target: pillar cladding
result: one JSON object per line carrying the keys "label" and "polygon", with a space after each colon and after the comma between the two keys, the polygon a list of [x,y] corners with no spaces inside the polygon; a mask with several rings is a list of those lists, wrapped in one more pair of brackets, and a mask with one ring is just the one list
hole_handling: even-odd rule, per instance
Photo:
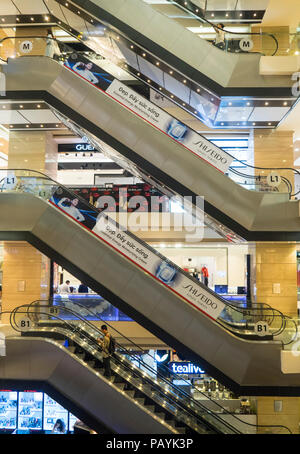
{"label": "pillar cladding", "polygon": [[13,169],[29,169],[45,173],[51,178],[56,179],[57,173],[57,144],[55,143],[51,132],[29,131],[10,131],[9,137],[8,160],[8,168]]}
{"label": "pillar cladding", "polygon": [[[11,311],[13,308],[23,304],[28,304],[35,300],[44,299],[49,298],[50,260],[29,244],[25,242],[4,242],[2,309],[4,311]],[[51,132],[29,131],[11,131],[9,135],[8,156],[8,169],[27,169],[37,171],[47,175],[56,180],[57,172],[57,145],[54,140]],[[2,315],[1,323],[8,323],[9,319],[7,315]]]}
{"label": "pillar cladding", "polygon": [[299,434],[300,410],[300,397],[284,397],[281,396],[277,397],[257,397],[257,424],[261,427],[258,427],[258,433],[276,433],[283,434],[288,432],[278,427],[262,427],[265,426],[284,426],[290,429],[293,434]]}
{"label": "pillar cladding", "polygon": [[[267,177],[272,171],[267,168],[281,168],[282,170],[274,171],[282,177],[284,177],[289,180],[294,189],[294,172],[291,170],[283,170],[282,168],[294,169],[294,160],[293,131],[286,131],[264,130],[254,130],[254,166],[262,168],[266,168],[266,170],[256,170],[256,174]],[[283,192],[288,192],[287,186],[282,182],[279,187],[274,189]]]}
{"label": "pillar cladding", "polygon": [[[2,295],[2,312],[10,311],[16,307],[24,304],[28,304],[36,300],[46,300],[49,296],[50,268],[49,259],[32,246],[25,242],[4,242],[3,272]],[[3,314],[1,320],[2,323],[9,323],[9,315]]]}
{"label": "pillar cladding", "polygon": [[[256,302],[266,303],[285,314],[293,317],[297,316],[297,245],[292,243],[273,243],[258,243],[251,248],[251,255],[253,259],[253,277],[255,281],[256,297]],[[255,247],[255,255],[253,253]]]}

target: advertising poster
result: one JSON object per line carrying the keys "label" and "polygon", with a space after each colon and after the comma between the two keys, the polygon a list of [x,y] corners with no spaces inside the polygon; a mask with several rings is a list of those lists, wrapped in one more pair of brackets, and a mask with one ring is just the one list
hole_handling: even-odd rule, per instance
{"label": "advertising poster", "polygon": [[138,94],[117,80],[115,79],[106,90],[107,93],[124,105],[149,122],[197,155],[215,167],[223,173],[227,171],[233,160],[231,156],[195,132],[179,121],[175,119],[155,105]]}
{"label": "advertising poster", "polygon": [[111,246],[120,253],[157,279],[188,302],[212,318],[217,319],[225,306],[221,301],[187,276],[182,274],[174,265],[157,255],[144,244],[140,243],[136,238],[128,234],[122,227],[118,227],[114,221],[91,209],[91,210],[79,199],[72,199],[60,187],[53,195],[50,202],[58,207],[63,211],[86,227],[91,230],[101,239]]}
{"label": "advertising poster", "polygon": [[69,58],[64,65],[100,89],[104,91],[113,98],[160,130],[165,133],[188,149],[223,173],[226,173],[234,158],[182,123],[168,114],[157,106],[122,83],[96,65],[85,58],[74,53]]}

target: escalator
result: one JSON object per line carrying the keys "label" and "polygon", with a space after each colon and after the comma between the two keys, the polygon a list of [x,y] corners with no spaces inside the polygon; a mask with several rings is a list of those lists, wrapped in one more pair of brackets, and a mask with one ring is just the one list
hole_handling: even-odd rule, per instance
{"label": "escalator", "polygon": [[[1,67],[6,77],[6,99],[19,100],[23,99],[43,100],[59,113],[63,114],[61,118],[68,124],[72,122],[80,126],[85,132],[98,138],[114,151],[115,155],[122,159],[125,164],[130,163],[155,185],[159,185],[182,197],[191,197],[195,206],[197,196],[204,196],[204,210],[206,214],[225,226],[243,239],[256,241],[289,240],[299,240],[299,202],[291,199],[292,191],[289,181],[283,192],[274,192],[271,187],[260,187],[260,182],[265,182],[266,178],[257,173],[257,169],[252,168],[252,175],[243,177],[251,180],[255,190],[251,191],[227,177],[237,172],[230,167],[234,158],[217,147],[196,132],[177,122],[164,112],[153,108],[143,97],[137,98],[136,94],[115,79],[113,81],[106,73],[104,80],[105,88],[96,87],[79,76],[70,66],[66,67],[48,58],[35,56],[10,59],[8,64]],[[159,117],[157,122],[151,116],[147,119],[141,109],[134,109],[123,97],[135,98]],[[286,169],[293,174],[294,169]],[[272,169],[262,171],[271,173]],[[184,133],[186,141],[180,135]],[[286,181],[282,178],[283,187]]]}
{"label": "escalator", "polygon": [[[74,0],[66,5],[62,0],[45,2],[49,12],[72,25],[82,29],[81,32],[89,37],[97,36],[93,29],[97,27],[102,33],[98,32],[98,36],[113,40],[116,47],[120,47],[122,52],[126,57],[129,65],[135,60],[134,53],[141,57],[148,51],[150,56],[146,60],[146,65],[155,65],[155,61],[159,60],[160,64],[165,67],[167,75],[171,68],[191,81],[214,92],[219,96],[246,96],[245,89],[248,96],[286,96],[290,96],[291,81],[288,76],[268,77],[259,75],[259,66],[261,45],[256,52],[250,53],[231,51],[226,46],[226,52],[206,41],[200,38],[176,21],[176,17],[180,17],[183,11],[189,11],[207,27],[212,28],[213,24],[207,21],[201,14],[201,9],[191,1],[173,1],[168,5],[159,6],[143,0],[117,0],[113,2],[92,0]],[[270,55],[275,54],[278,48],[278,44],[274,35],[260,34],[260,41],[265,40],[265,47],[270,50]],[[163,13],[164,9],[175,11],[168,15]],[[250,32],[246,37],[252,37]]]}
{"label": "escalator", "polygon": [[[11,382],[17,379],[31,383],[37,380],[45,383],[72,403],[78,413],[86,413],[91,427],[99,433],[169,433],[190,435],[201,434],[221,434],[262,433],[285,434],[291,432],[285,426],[259,426],[252,424],[225,410],[219,402],[197,387],[193,390],[200,393],[201,398],[196,400],[186,387],[178,386],[176,380],[185,383],[184,379],[173,372],[166,366],[154,368],[155,361],[153,357],[120,333],[109,327],[114,337],[117,333],[121,342],[116,343],[116,350],[111,356],[111,377],[105,377],[101,350],[97,341],[104,336],[94,323],[88,320],[90,316],[97,321],[94,312],[84,309],[85,316],[81,315],[81,307],[75,311],[68,308],[49,305],[46,300],[15,308],[10,314],[10,324],[21,336],[11,336],[7,339],[8,353],[2,366],[3,375],[0,379],[2,386],[10,386]],[[30,354],[31,361],[35,362],[35,368],[22,370],[13,366],[21,352],[24,359]],[[45,368],[44,361],[48,362]]]}
{"label": "escalator", "polygon": [[[3,185],[0,197],[0,209],[6,215],[0,218],[0,240],[26,240],[91,288],[185,357],[202,365],[209,374],[240,395],[278,395],[282,393],[289,395],[299,395],[299,373],[282,370],[283,359],[291,361],[295,358],[291,347],[298,336],[296,323],[282,314],[265,305],[259,305],[248,308],[236,308],[173,264],[148,245],[111,220],[105,212],[101,213],[71,191],[38,172],[17,170],[10,175],[11,187]],[[264,322],[268,327],[268,337],[255,336],[255,325]],[[64,204],[66,200],[75,201],[70,212],[70,203]],[[84,219],[76,221],[80,213]]]}

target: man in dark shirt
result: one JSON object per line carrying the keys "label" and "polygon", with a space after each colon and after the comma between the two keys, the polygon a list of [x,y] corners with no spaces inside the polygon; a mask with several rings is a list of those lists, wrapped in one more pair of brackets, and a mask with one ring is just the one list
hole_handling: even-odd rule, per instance
{"label": "man in dark shirt", "polygon": [[88,293],[88,287],[82,283],[81,283],[78,288],[78,293]]}

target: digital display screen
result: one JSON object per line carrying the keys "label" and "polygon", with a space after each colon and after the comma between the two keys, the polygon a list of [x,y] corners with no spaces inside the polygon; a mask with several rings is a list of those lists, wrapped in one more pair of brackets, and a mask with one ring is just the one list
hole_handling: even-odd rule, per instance
{"label": "digital display screen", "polygon": [[43,420],[44,426],[44,430],[48,431],[52,431],[57,419],[61,419],[65,423],[66,432],[68,429],[68,411],[58,403],[45,393],[44,398],[44,416]]}
{"label": "digital display screen", "polygon": [[17,398],[18,400],[17,392],[5,391],[0,391],[0,429],[15,429],[17,424]]}
{"label": "digital display screen", "polygon": [[43,428],[42,413],[43,415],[43,393],[39,392],[19,392],[18,422],[18,429],[25,430],[23,429],[36,430],[42,430]]}
{"label": "digital display screen", "polygon": [[[78,418],[45,393],[36,391],[24,391],[0,390],[0,433],[6,431],[21,434],[43,431],[47,434],[51,433],[58,419],[62,420],[64,424],[66,433],[74,431],[74,425]],[[53,431],[54,434],[59,432]]]}

